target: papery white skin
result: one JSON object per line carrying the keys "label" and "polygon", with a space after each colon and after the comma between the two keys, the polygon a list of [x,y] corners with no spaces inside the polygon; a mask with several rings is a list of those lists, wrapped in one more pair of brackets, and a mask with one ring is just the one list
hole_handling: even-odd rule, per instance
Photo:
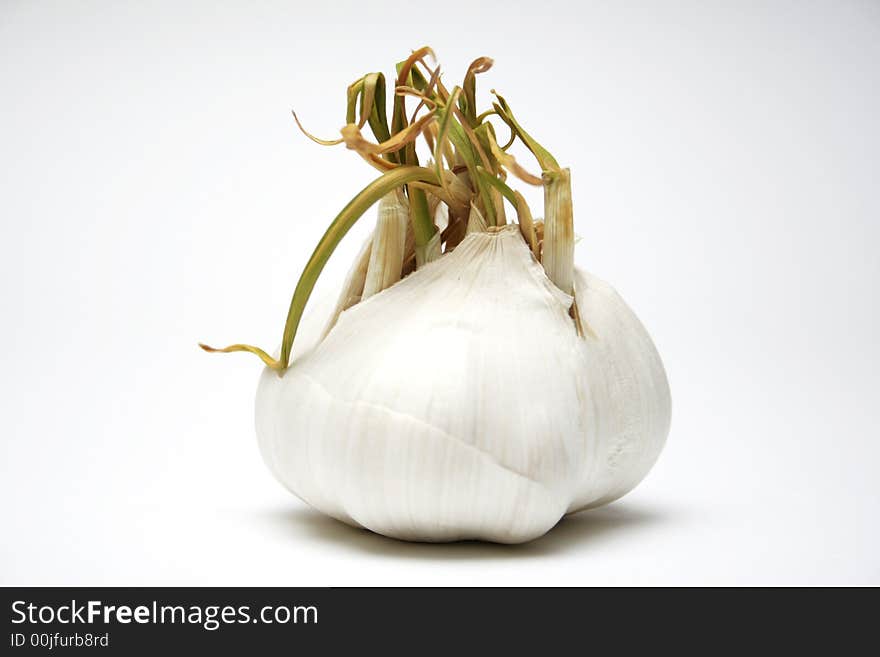
{"label": "papery white skin", "polygon": [[295,360],[282,377],[267,368],[259,383],[256,404],[257,434],[263,457],[277,479],[308,504],[338,520],[398,539],[438,542],[471,539],[517,544],[545,534],[566,514],[607,503],[630,491],[648,472],[662,449],[670,424],[670,395],[663,366],[652,341],[637,318],[609,285],[577,269],[574,292],[587,336],[579,337],[568,311],[572,301],[549,281],[514,225],[494,233],[472,232],[454,251],[420,269],[397,284],[343,312],[333,330],[316,346],[327,315],[311,312],[298,333]]}

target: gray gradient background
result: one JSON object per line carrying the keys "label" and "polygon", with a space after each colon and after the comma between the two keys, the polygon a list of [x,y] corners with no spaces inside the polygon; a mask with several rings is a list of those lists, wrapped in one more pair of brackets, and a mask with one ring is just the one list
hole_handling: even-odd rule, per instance
{"label": "gray gradient background", "polygon": [[[870,0],[826,2],[425,3],[422,14],[410,3],[52,3],[0,0],[0,345],[0,584],[299,584],[880,584],[878,445],[878,183],[880,179],[880,3]],[[374,173],[351,153],[312,145],[296,131],[289,112],[292,106],[315,132],[329,136],[342,124],[344,86],[365,71],[384,69],[424,42],[434,46],[452,83],[476,55],[492,55],[497,65],[482,81],[504,92],[520,117],[573,172],[580,263],[615,285],[650,329],[668,369],[675,404],[670,441],[656,468],[635,492],[611,506],[566,520],[545,538],[523,547],[406,545],[342,526],[313,512],[278,486],[262,464],[253,435],[253,397],[259,368],[253,357],[204,355],[195,341],[277,344],[295,278],[328,221]],[[346,268],[370,221],[355,228],[330,265],[331,277]],[[465,15],[482,27],[461,32]]]}

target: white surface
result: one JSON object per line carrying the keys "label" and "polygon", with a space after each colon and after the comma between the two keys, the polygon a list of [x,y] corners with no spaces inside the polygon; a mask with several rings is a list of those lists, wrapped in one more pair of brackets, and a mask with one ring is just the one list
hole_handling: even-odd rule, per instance
{"label": "white surface", "polygon": [[[56,584],[880,584],[878,400],[878,237],[880,5],[870,2],[636,4],[443,3],[409,15],[401,6],[272,3],[140,7],[132,3],[6,3],[0,5],[0,271],[3,359],[0,383],[0,584]],[[276,483],[262,463],[253,436],[253,399],[259,365],[250,355],[208,356],[195,348],[196,340],[276,345],[296,276],[327,222],[374,174],[349,151],[318,148],[295,131],[291,106],[314,132],[330,136],[342,123],[344,86],[365,71],[384,69],[424,42],[436,47],[451,84],[475,55],[492,55],[497,65],[481,82],[504,93],[519,116],[573,173],[580,262],[615,286],[647,325],[667,365],[673,396],[673,432],[656,468],[636,491],[609,507],[575,516],[535,543],[517,547],[410,545],[354,530],[311,512]],[[343,272],[360,243],[366,223],[347,239],[330,268]],[[473,45],[459,28],[463,15],[488,21]]]}

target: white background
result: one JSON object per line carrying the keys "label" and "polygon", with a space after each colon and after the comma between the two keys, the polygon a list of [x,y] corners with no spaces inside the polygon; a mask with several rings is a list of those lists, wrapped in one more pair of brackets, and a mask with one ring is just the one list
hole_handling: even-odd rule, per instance
{"label": "white background", "polygon": [[[720,3],[395,2],[50,3],[1,0],[0,9],[0,342],[3,352],[0,379],[0,584],[224,585],[489,584],[880,584],[880,530],[878,526],[878,306],[880,215],[880,3],[865,1]],[[320,135],[332,135],[343,124],[344,87],[366,71],[385,70],[423,43],[434,46],[451,86],[476,55],[493,55],[497,64],[480,82],[504,93],[525,125],[573,171],[580,263],[615,285],[648,326],[667,365],[673,396],[673,425],[666,450],[645,483],[619,503],[568,519],[544,538],[523,546],[405,544],[345,527],[312,511],[277,484],[262,464],[253,435],[253,397],[260,364],[250,355],[208,356],[195,342],[277,344],[292,289],[306,258],[330,219],[375,173],[349,151],[317,147],[296,131],[290,108]],[[346,267],[370,223],[369,217],[346,240],[328,269],[328,285]]]}

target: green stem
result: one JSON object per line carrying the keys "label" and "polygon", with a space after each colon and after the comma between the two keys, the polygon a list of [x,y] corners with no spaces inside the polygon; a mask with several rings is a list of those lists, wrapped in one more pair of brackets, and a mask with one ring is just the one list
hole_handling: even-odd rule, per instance
{"label": "green stem", "polygon": [[478,173],[483,180],[491,186],[498,190],[506,200],[510,202],[512,206],[517,207],[517,203],[516,193],[502,180],[489,172],[481,166],[477,166]]}
{"label": "green stem", "polygon": [[365,187],[355,198],[350,201],[334,220],[319,242],[304,269],[295,289],[290,305],[285,325],[279,361],[281,372],[288,367],[293,343],[304,310],[315,284],[323,269],[336,247],[347,232],[370,207],[388,193],[404,184],[417,181],[433,184],[439,184],[436,175],[432,170],[421,167],[406,166],[393,169],[384,174]]}
{"label": "green stem", "polygon": [[427,197],[424,190],[411,186],[408,186],[411,220],[413,225],[415,245],[419,247],[423,247],[427,245],[436,232],[436,228],[434,224],[433,219],[430,215]]}

